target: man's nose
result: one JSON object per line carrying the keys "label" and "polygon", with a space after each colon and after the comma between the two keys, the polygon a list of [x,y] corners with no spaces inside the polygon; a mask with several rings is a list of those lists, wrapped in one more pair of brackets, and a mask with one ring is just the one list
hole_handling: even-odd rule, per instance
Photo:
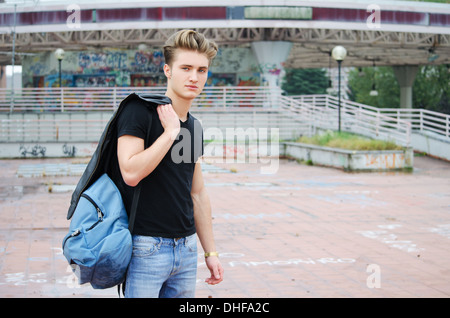
{"label": "man's nose", "polygon": [[197,71],[193,71],[190,76],[190,81],[195,82],[199,81],[198,80],[198,76]]}

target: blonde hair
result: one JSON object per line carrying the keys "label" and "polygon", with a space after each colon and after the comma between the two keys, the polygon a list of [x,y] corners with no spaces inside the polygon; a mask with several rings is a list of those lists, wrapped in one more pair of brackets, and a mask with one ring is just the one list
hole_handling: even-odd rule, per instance
{"label": "blonde hair", "polygon": [[163,51],[165,60],[165,63],[171,66],[177,49],[183,49],[195,51],[202,54],[205,54],[208,59],[210,65],[217,53],[218,47],[216,43],[207,39],[206,39],[204,35],[193,30],[181,30],[170,36],[163,47]]}

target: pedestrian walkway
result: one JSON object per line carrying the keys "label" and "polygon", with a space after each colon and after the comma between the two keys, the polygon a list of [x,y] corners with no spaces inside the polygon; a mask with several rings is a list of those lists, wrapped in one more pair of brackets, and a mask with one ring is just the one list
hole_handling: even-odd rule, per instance
{"label": "pedestrian walkway", "polygon": [[[267,175],[261,174],[261,164],[205,164],[204,175],[212,203],[216,243],[225,272],[225,279],[220,285],[210,286],[203,282],[209,275],[200,252],[196,296],[200,298],[259,297],[450,297],[450,163],[426,157],[416,157],[414,173],[349,173],[330,168],[302,165],[294,161],[282,160],[276,173]],[[82,170],[78,168],[88,162],[81,159],[41,159],[37,160],[0,160],[0,297],[117,297],[117,289],[95,290],[88,286],[78,286],[61,251],[61,242],[68,229],[66,215],[72,191]]]}

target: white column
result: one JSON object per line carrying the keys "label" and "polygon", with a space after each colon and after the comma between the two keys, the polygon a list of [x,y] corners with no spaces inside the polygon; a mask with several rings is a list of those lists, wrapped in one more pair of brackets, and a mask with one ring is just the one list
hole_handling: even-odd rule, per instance
{"label": "white column", "polygon": [[418,66],[412,65],[407,65],[403,66],[393,66],[394,73],[396,77],[400,87],[400,108],[413,108],[412,97],[412,88],[416,74],[418,70]]}
{"label": "white column", "polygon": [[289,55],[292,46],[292,42],[280,41],[260,41],[258,42],[252,42],[252,49],[256,57],[262,73],[264,85],[269,86],[281,87],[281,81],[284,74],[284,63]]}

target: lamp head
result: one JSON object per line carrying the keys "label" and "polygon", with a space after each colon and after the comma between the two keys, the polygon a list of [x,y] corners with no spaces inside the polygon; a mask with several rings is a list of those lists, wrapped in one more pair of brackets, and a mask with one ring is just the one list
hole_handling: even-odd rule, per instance
{"label": "lamp head", "polygon": [[342,46],[337,46],[333,48],[332,52],[332,56],[336,61],[340,61],[344,60],[347,54],[347,50]]}
{"label": "lamp head", "polygon": [[59,60],[63,60],[64,59],[65,51],[63,49],[59,48],[55,51],[54,55],[55,53],[55,57]]}
{"label": "lamp head", "polygon": [[372,89],[369,94],[371,96],[378,96],[378,91],[376,89],[375,82],[372,86]]}

